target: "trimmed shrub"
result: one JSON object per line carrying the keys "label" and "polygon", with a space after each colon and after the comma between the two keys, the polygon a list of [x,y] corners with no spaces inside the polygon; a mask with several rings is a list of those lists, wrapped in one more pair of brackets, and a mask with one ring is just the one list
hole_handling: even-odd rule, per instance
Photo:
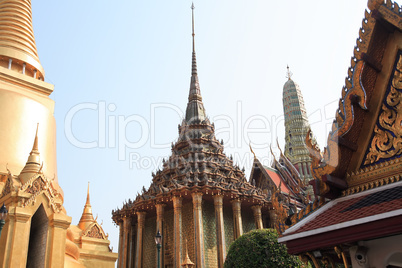
{"label": "trimmed shrub", "polygon": [[277,267],[280,268],[291,268],[304,267],[301,261],[295,256],[288,254],[285,245],[278,243],[278,234],[276,230],[272,229],[264,229],[262,230],[254,230],[243,235],[233,242],[230,247],[224,265],[225,268],[273,268]]}

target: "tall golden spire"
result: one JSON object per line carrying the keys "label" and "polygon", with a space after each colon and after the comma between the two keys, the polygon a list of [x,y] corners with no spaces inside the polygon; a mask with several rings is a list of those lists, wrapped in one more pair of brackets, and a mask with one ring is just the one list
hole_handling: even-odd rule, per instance
{"label": "tall golden spire", "polygon": [[40,161],[40,153],[38,147],[38,132],[39,124],[38,122],[34,141],[33,147],[31,151],[26,164],[20,174],[20,180],[24,183],[33,175],[39,172],[41,168]]}
{"label": "tall golden spire", "polygon": [[86,203],[84,207],[83,213],[79,222],[78,227],[82,230],[84,231],[89,225],[95,221],[93,217],[91,204],[90,203],[89,184],[89,182],[88,181],[87,196]]}
{"label": "tall golden spire", "polygon": [[186,122],[191,124],[192,123],[198,123],[206,119],[206,114],[201,95],[197,71],[196,57],[195,46],[195,42],[194,19],[194,3],[191,7],[192,11],[192,41],[193,45],[192,58],[192,71],[188,103],[186,111]]}
{"label": "tall golden spire", "polygon": [[0,65],[9,69],[11,69],[38,79],[43,80],[44,74],[44,70],[40,63],[36,47],[32,23],[32,17],[31,0],[8,0],[6,1],[0,1],[0,57],[1,55]]}

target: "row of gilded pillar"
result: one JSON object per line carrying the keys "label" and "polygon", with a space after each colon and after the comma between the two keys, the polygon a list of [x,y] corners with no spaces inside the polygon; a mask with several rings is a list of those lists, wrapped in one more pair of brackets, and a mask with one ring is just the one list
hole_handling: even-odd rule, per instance
{"label": "row of gilded pillar", "polygon": [[[141,268],[143,260],[143,240],[146,212],[136,211],[137,219],[137,225],[135,230],[132,226],[130,217],[124,217],[120,223],[118,268],[123,268],[130,267]],[[202,209],[202,199],[203,193],[199,192],[192,193],[193,213],[194,227],[195,261],[196,267],[205,267],[204,241]],[[182,238],[182,204],[183,198],[179,196],[172,196],[174,215],[173,239],[174,265],[175,268],[180,268],[183,257]],[[223,208],[223,195],[213,195],[215,213],[217,240],[218,268],[223,266],[226,256],[226,247],[224,227]],[[240,237],[243,233],[241,210],[241,200],[234,198],[231,202],[233,211],[234,229],[234,239]],[[156,229],[162,232],[162,224],[164,217],[164,208],[167,204],[161,203],[155,204],[157,217],[156,222]],[[255,223],[257,229],[262,229],[263,225],[260,205],[252,206]],[[134,230],[136,233],[136,240],[135,255],[133,256],[133,250],[132,246],[134,241],[131,241]],[[159,258],[163,260],[162,252],[161,250]]]}

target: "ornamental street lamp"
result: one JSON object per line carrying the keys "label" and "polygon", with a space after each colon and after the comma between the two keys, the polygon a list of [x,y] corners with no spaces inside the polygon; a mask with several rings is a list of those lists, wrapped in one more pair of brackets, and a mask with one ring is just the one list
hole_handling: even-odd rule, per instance
{"label": "ornamental street lamp", "polygon": [[4,202],[2,206],[0,209],[0,235],[1,237],[1,232],[3,228],[4,224],[5,226],[5,221],[8,215],[8,209],[7,211],[5,204],[4,206]]}
{"label": "ornamental street lamp", "polygon": [[155,235],[155,240],[157,248],[158,253],[156,254],[158,255],[157,258],[157,268],[160,268],[160,250],[162,246],[162,237],[159,230],[158,229],[156,236]]}

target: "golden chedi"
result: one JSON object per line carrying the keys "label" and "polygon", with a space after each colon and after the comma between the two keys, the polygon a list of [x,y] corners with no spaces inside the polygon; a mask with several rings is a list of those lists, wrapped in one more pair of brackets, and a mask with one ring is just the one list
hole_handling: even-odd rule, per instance
{"label": "golden chedi", "polygon": [[[58,183],[56,155],[56,127],[54,115],[54,101],[49,98],[54,86],[44,81],[44,71],[40,63],[36,47],[32,24],[31,0],[0,0],[0,122],[1,126],[0,131],[0,202],[5,204],[9,213],[0,238],[0,267],[84,267],[113,267],[118,255],[109,251],[107,237],[95,220],[89,228],[95,227],[103,236],[99,238],[91,238],[88,230],[84,231],[70,224],[72,219],[66,213],[64,206],[64,194]],[[95,248],[90,246],[86,250],[77,246],[91,244],[103,245]],[[80,230],[77,241],[74,232],[75,228]]]}

